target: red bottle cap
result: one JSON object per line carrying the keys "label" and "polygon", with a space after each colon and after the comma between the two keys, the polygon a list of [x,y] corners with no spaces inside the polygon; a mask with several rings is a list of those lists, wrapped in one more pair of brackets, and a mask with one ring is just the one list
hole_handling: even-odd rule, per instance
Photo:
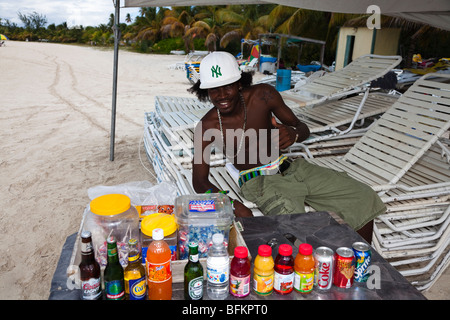
{"label": "red bottle cap", "polygon": [[248,251],[246,247],[242,246],[239,246],[235,248],[234,252],[234,256],[238,258],[247,258],[248,256]]}
{"label": "red bottle cap", "polygon": [[263,256],[270,256],[272,253],[272,248],[268,245],[260,245],[258,249],[258,255]]}
{"label": "red bottle cap", "polygon": [[285,256],[291,256],[293,251],[291,246],[287,244],[281,244],[279,247],[279,254]]}
{"label": "red bottle cap", "polygon": [[312,246],[308,244],[304,243],[299,246],[299,253],[303,255],[311,255],[313,250]]}

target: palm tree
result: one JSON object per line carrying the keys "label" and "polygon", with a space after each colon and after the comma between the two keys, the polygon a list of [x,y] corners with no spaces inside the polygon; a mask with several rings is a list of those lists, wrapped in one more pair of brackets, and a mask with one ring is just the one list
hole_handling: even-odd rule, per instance
{"label": "palm tree", "polygon": [[150,41],[155,42],[158,38],[160,32],[162,17],[160,13],[162,10],[158,11],[158,7],[147,7],[143,8],[140,8],[140,16],[136,16],[135,24],[133,27],[136,33],[135,39],[139,41]]}
{"label": "palm tree", "polygon": [[[223,28],[227,29],[231,28],[231,30],[224,33],[220,41],[220,46],[225,48],[233,41],[239,41],[242,39],[257,39],[259,34],[267,32],[266,23],[267,19],[267,15],[257,16],[257,11],[248,10],[239,6],[229,6],[229,8],[218,11],[218,19],[224,22]],[[242,9],[243,13],[235,12]],[[252,6],[243,6],[251,8]]]}

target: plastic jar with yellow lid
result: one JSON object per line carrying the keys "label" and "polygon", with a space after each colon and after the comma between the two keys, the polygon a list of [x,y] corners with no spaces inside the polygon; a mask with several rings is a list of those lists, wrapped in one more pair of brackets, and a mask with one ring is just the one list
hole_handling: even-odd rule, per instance
{"label": "plastic jar with yellow lid", "polygon": [[128,196],[120,194],[108,194],[93,199],[90,203],[90,210],[85,218],[83,229],[91,232],[93,245],[95,252],[95,257],[101,266],[105,268],[107,261],[107,251],[106,240],[109,236],[113,236],[117,239],[117,243],[119,254],[119,260],[123,267],[126,267],[128,263],[128,241],[133,238],[139,241],[139,250],[141,246],[139,235],[139,215],[135,207],[131,205],[131,201]]}
{"label": "plastic jar with yellow lid", "polygon": [[148,245],[152,242],[152,233],[154,229],[159,228],[163,229],[164,233],[164,239],[170,247],[172,257],[171,260],[177,260],[177,226],[175,218],[173,215],[162,213],[155,213],[147,216],[142,219],[141,224],[141,233],[142,255],[142,260],[144,264],[146,258],[147,250]]}

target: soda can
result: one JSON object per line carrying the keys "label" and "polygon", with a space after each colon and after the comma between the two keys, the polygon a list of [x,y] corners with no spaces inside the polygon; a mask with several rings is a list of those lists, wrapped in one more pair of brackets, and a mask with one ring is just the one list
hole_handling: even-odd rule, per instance
{"label": "soda can", "polygon": [[334,254],[333,250],[327,247],[321,247],[317,248],[314,253],[315,266],[315,270],[314,285],[317,288],[321,290],[326,290],[331,288],[332,284],[334,264]]}
{"label": "soda can", "polygon": [[354,281],[359,282],[367,282],[369,276],[368,269],[371,263],[371,253],[369,245],[363,242],[355,242],[352,246],[355,256],[356,263],[355,270]]}
{"label": "soda can", "polygon": [[353,284],[354,273],[355,267],[355,256],[353,250],[349,248],[345,247],[341,247],[336,250],[335,257],[335,265],[333,277],[333,282],[335,286],[342,288],[350,288]]}

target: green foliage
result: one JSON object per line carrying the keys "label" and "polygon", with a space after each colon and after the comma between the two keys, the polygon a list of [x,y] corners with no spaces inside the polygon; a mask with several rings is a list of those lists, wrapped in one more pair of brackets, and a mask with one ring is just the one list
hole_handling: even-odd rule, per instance
{"label": "green foliage", "polygon": [[[166,54],[170,54],[170,51],[177,50],[184,50],[184,42],[182,38],[167,38],[156,43],[152,46],[151,47],[151,52],[154,53]],[[204,39],[196,38],[193,40],[194,44],[195,50],[206,50],[206,48],[204,44]],[[141,52],[149,52],[148,50],[146,51],[142,50]]]}

